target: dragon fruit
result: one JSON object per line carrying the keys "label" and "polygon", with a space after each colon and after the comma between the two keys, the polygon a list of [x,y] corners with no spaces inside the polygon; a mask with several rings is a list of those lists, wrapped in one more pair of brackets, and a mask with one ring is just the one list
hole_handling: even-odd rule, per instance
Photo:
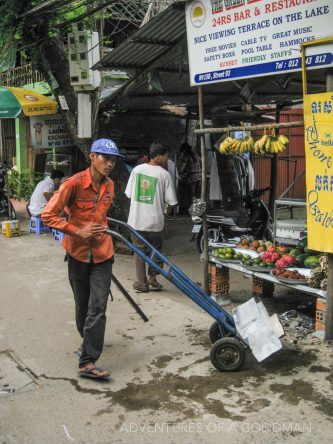
{"label": "dragon fruit", "polygon": [[285,268],[286,266],[286,264],[284,260],[282,259],[278,259],[275,263],[275,265],[279,268]]}

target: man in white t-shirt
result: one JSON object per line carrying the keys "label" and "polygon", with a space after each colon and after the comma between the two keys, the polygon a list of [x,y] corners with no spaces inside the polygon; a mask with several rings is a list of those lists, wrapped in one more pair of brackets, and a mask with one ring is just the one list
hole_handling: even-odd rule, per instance
{"label": "man in white t-shirt", "polygon": [[[162,233],[164,228],[165,210],[165,205],[173,206],[178,203],[172,178],[168,171],[164,169],[168,161],[169,150],[167,146],[158,142],[153,142],[150,148],[149,154],[150,158],[149,162],[136,166],[132,171],[126,188],[125,193],[131,200],[128,224],[142,235],[155,248],[160,251],[162,250],[163,238]],[[145,262],[137,255],[135,255],[136,277],[136,281],[133,286],[136,292],[147,292],[150,290],[158,290],[163,287],[156,280],[157,272],[150,265],[148,268],[148,279],[147,281]],[[146,254],[148,250],[143,243],[133,235],[132,237],[133,245]],[[158,258],[154,261],[162,267],[162,262]]]}
{"label": "man in white t-shirt", "polygon": [[51,173],[51,177],[47,177],[43,180],[38,183],[30,199],[30,203],[28,207],[29,211],[32,216],[39,216],[49,200],[54,195],[55,187],[60,185],[60,183],[64,176],[63,172],[59,170],[53,170]]}

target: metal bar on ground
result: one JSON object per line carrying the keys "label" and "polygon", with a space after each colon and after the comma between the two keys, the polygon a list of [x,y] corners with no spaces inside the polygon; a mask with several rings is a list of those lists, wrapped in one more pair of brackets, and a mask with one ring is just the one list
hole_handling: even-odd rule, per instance
{"label": "metal bar on ground", "polygon": [[148,323],[149,319],[143,312],[140,308],[128,293],[126,290],[114,275],[113,273],[112,275],[112,279],[118,288],[125,297],[129,302],[135,309],[144,321]]}

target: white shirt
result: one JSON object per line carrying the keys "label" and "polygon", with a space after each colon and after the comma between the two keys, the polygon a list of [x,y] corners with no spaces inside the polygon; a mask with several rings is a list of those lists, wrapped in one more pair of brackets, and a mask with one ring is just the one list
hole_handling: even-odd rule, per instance
{"label": "white shirt", "polygon": [[164,226],[164,212],[165,204],[172,206],[178,204],[173,181],[170,174],[166,170],[161,167],[148,164],[142,164],[135,167],[132,171],[126,188],[125,193],[131,200],[128,223],[133,229],[141,231],[158,232],[163,230]]}
{"label": "white shirt", "polygon": [[31,197],[30,201],[29,210],[31,214],[36,216],[41,214],[42,211],[48,202],[43,193],[47,192],[48,193],[53,193],[55,189],[55,185],[53,181],[50,177],[46,177],[45,179],[38,183]]}

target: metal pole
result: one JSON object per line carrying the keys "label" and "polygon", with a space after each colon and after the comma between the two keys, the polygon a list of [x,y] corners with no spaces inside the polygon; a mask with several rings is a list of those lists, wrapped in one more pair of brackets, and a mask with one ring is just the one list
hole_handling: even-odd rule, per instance
{"label": "metal pole", "polygon": [[[299,127],[304,125],[304,121],[295,121],[297,122],[277,123],[273,123],[262,125],[253,125],[246,128],[246,129],[250,131],[259,130],[263,130],[269,128],[286,128]],[[244,130],[244,126],[232,126],[234,127],[214,128],[207,128],[194,130],[195,134],[218,133],[224,133],[232,131],[240,131]]]}
{"label": "metal pole", "polygon": [[[207,294],[209,292],[208,275],[208,237],[207,224],[206,211],[205,211],[202,218],[203,231],[204,247],[203,257],[204,269],[204,290]],[[201,184],[201,198],[202,202],[206,203],[206,159],[205,138],[205,134],[200,132],[201,152],[201,173],[202,177]],[[203,97],[202,86],[198,86],[198,91],[199,118],[200,127],[200,131],[204,129],[204,118],[203,101]]]}
{"label": "metal pole", "polygon": [[[328,270],[327,289],[326,310],[325,333],[325,338],[324,336],[325,341],[329,341],[333,339],[333,254],[328,253]],[[326,73],[326,88],[327,92],[333,91],[333,71],[331,70]]]}

